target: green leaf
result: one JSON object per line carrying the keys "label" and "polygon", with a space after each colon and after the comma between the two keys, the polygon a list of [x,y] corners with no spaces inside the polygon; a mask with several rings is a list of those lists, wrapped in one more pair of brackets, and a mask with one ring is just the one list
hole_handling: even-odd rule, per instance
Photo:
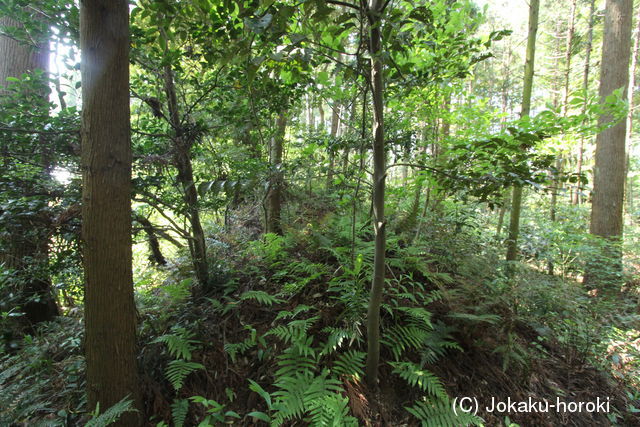
{"label": "green leaf", "polygon": [[269,423],[271,422],[271,418],[266,414],[263,412],[255,411],[253,411],[247,414],[247,415],[258,419],[265,422]]}

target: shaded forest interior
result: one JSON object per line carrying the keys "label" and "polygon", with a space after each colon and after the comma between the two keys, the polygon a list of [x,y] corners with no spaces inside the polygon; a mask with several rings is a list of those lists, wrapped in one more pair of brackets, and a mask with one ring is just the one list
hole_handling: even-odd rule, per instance
{"label": "shaded forest interior", "polygon": [[11,426],[437,426],[640,426],[640,211],[636,198],[640,161],[635,105],[640,44],[640,5],[631,0],[367,0],[240,1],[236,0],[7,0],[0,3],[0,423]]}

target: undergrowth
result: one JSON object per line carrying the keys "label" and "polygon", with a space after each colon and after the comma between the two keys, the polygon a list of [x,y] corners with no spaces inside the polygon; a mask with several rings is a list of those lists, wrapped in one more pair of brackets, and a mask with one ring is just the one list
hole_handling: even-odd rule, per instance
{"label": "undergrowth", "polygon": [[[455,378],[477,369],[489,376],[509,375],[522,392],[544,360],[560,360],[576,372],[591,365],[614,373],[629,387],[627,403],[636,399],[639,365],[637,317],[628,305],[597,303],[575,282],[548,277],[522,265],[516,283],[508,278],[493,236],[484,231],[477,211],[457,211],[448,222],[425,224],[418,240],[413,232],[390,233],[388,240],[386,292],[381,311],[382,355],[380,393],[364,384],[363,372],[366,355],[365,324],[374,239],[365,220],[357,216],[355,227],[349,218],[329,213],[317,226],[307,224],[282,236],[267,234],[256,240],[246,240],[247,233],[228,232],[219,244],[217,256],[225,256],[223,291],[196,299],[190,295],[192,281],[182,265],[168,265],[160,275],[141,272],[137,298],[140,315],[141,366],[148,420],[158,426],[172,426],[265,423],[270,425],[355,426],[373,422],[378,414],[397,425],[450,426],[494,424],[497,418],[452,411],[452,402],[461,390],[453,384]],[[0,359],[0,425],[46,421],[48,425],[79,425],[94,417],[94,426],[126,407],[97,412],[85,407],[82,348],[82,325],[79,319],[64,316],[23,341],[19,350]],[[455,364],[481,356],[491,367],[471,366],[451,368]],[[485,390],[482,385],[473,384],[465,392]],[[619,421],[625,418],[622,408],[612,418]],[[393,397],[383,391],[392,388]]]}

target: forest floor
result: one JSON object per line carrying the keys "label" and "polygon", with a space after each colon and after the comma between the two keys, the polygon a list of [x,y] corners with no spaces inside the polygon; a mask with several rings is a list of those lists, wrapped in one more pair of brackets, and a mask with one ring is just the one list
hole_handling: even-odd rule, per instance
{"label": "forest floor", "polygon": [[[594,325],[607,324],[607,311],[635,312],[634,299],[628,294],[604,305],[573,281],[556,279],[524,266],[517,286],[496,279],[493,263],[472,258],[473,244],[457,263],[435,261],[421,264],[416,261],[439,252],[433,245],[428,252],[405,245],[402,238],[391,239],[388,272],[389,288],[383,306],[383,328],[394,333],[383,335],[379,387],[371,390],[361,378],[365,347],[362,317],[368,279],[367,258],[357,258],[349,270],[341,251],[328,248],[349,248],[349,241],[305,226],[289,237],[268,236],[258,241],[250,227],[243,225],[223,236],[214,244],[220,265],[216,279],[222,286],[206,295],[192,296],[188,268],[181,259],[166,267],[161,284],[152,275],[138,289],[141,377],[148,425],[196,425],[209,415],[209,424],[267,425],[266,420],[284,425],[320,425],[312,421],[318,409],[306,400],[310,390],[302,390],[297,407],[284,400],[296,394],[286,384],[287,375],[315,383],[319,379],[326,381],[326,390],[338,390],[336,407],[348,421],[367,426],[413,426],[421,423],[408,409],[443,389],[451,400],[469,397],[478,403],[478,415],[486,426],[569,426],[640,425],[638,391],[639,340],[633,335],[617,341],[598,341],[602,335]],[[27,339],[16,355],[5,357],[0,363],[0,425],[33,425],[38,421],[53,425],[81,425],[85,422],[81,311],[77,311],[43,327],[38,335]],[[607,402],[606,411],[565,411],[552,408],[539,412],[489,411],[493,400],[500,402]],[[398,366],[418,366],[423,379],[408,383]],[[442,416],[422,425],[456,425],[455,419]],[[427,313],[424,330],[408,322]],[[323,231],[336,226],[340,219],[326,219]],[[170,373],[171,365],[186,367],[182,374]],[[414,336],[427,342],[426,347],[414,341]],[[356,247],[368,245],[366,235]],[[340,408],[340,396],[349,398]]]}

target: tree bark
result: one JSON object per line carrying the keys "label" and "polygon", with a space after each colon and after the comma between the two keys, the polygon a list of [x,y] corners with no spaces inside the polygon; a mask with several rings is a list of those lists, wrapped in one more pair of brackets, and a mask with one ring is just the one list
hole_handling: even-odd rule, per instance
{"label": "tree bark", "polygon": [[633,53],[631,59],[631,70],[629,80],[628,96],[629,110],[626,120],[627,120],[627,125],[625,139],[625,143],[627,147],[626,158],[626,166],[625,171],[627,210],[628,213],[633,213],[633,202],[632,179],[628,175],[629,171],[630,159],[629,154],[632,148],[633,115],[634,111],[634,95],[637,69],[638,67],[638,56],[640,52],[640,7],[639,7],[636,14],[636,30],[634,38],[634,42]]}
{"label": "tree bark", "polygon": [[315,118],[313,110],[313,99],[312,95],[308,94],[306,98],[307,102],[307,121],[308,131],[310,132],[314,132],[315,130]]}
{"label": "tree bark", "polygon": [[156,230],[152,223],[148,219],[141,215],[135,215],[134,218],[136,222],[138,222],[147,236],[148,243],[151,254],[149,258],[153,262],[158,265],[166,265],[166,260],[164,257],[160,248],[160,244],[158,238],[156,234]]}
{"label": "tree bark", "polygon": [[496,229],[496,239],[500,239],[504,222],[504,217],[507,210],[510,199],[507,194],[504,198],[502,205],[500,206],[497,226]]}
{"label": "tree bark", "polygon": [[[528,116],[530,112],[531,98],[533,83],[535,54],[535,48],[538,25],[539,6],[540,0],[531,0],[529,12],[529,25],[525,65],[524,78],[523,95],[521,117]],[[508,235],[506,261],[514,261],[517,259],[518,247],[517,243],[519,233],[520,217],[522,201],[522,185],[516,185],[513,190],[509,231]]]}
{"label": "tree bark", "polygon": [[276,133],[271,142],[270,162],[272,169],[267,197],[267,211],[266,232],[282,235],[282,222],[281,218],[282,198],[282,190],[284,178],[282,167],[283,150],[283,146],[287,122],[286,114],[283,112],[278,117],[276,124]]}
{"label": "tree bark", "polygon": [[[583,95],[585,99],[581,113],[584,115],[586,111],[588,101],[587,99],[590,68],[590,58],[592,49],[593,39],[594,14],[595,4],[595,0],[591,0],[590,5],[589,19],[588,38],[585,53],[585,60],[583,78]],[[577,164],[577,172],[580,177],[582,172],[584,153],[584,145],[585,141],[584,136],[580,136],[580,140]],[[572,201],[574,205],[580,204],[582,199],[583,184],[581,180],[579,180]]]}
{"label": "tree bark", "polygon": [[[20,77],[24,74],[37,69],[47,70],[49,57],[48,48],[46,42],[41,43],[37,48],[24,44],[4,35],[0,35],[0,52],[4,60],[0,61],[0,86],[6,87],[7,83],[7,77]],[[23,27],[20,23],[9,17],[4,16],[0,18],[0,27]]]}
{"label": "tree bark", "polygon": [[177,180],[181,187],[186,208],[186,214],[191,227],[191,239],[189,239],[189,248],[197,280],[202,288],[207,288],[209,283],[207,255],[205,235],[200,219],[199,212],[198,194],[193,175],[193,169],[191,159],[191,149],[194,143],[194,135],[189,134],[181,120],[176,95],[173,71],[169,63],[164,68],[164,86],[169,112],[169,118],[174,134],[173,140],[174,150],[173,160],[177,171]]}
{"label": "tree bark", "polygon": [[[563,91],[562,110],[563,117],[566,117],[568,113],[568,104],[570,89],[571,59],[571,50],[575,29],[575,17],[577,0],[572,0],[565,47],[565,57],[566,67],[564,75]],[[550,212],[550,219],[553,224],[556,220],[557,203],[558,196],[562,190],[563,185],[562,181],[563,167],[564,162],[562,156],[558,155],[556,162],[556,172],[554,178],[554,187],[552,192]],[[554,265],[553,260],[549,259],[547,265],[548,275],[554,275]]]}
{"label": "tree bark", "polygon": [[371,0],[371,6],[366,10],[369,26],[369,50],[371,57],[371,75],[373,107],[373,220],[375,239],[374,268],[367,317],[367,338],[368,348],[366,364],[366,380],[369,385],[374,387],[377,383],[380,346],[380,308],[382,299],[385,277],[386,225],[384,208],[385,200],[385,191],[386,169],[384,130],[383,66],[382,57],[382,35],[381,31],[383,0]]}
{"label": "tree bark", "polygon": [[[14,269],[16,274],[24,283],[21,289],[21,298],[23,302],[20,308],[24,313],[30,328],[43,321],[48,321],[59,315],[59,309],[55,300],[48,271],[49,241],[49,226],[52,218],[33,213],[27,221],[15,221],[12,225],[13,231],[9,238],[3,238],[1,243],[4,249],[0,254],[0,261],[5,267]],[[48,67],[49,54],[46,40],[35,47],[26,45],[4,35],[0,35],[0,56],[6,60],[0,61],[0,94],[6,91],[8,77],[20,77],[37,69],[46,71]],[[49,180],[51,166],[48,142],[42,137],[40,149],[43,182]],[[0,17],[0,27],[21,27],[20,23],[8,17]],[[47,97],[47,91],[43,87],[42,96]],[[25,193],[31,192],[29,188],[25,188]]]}
{"label": "tree bark", "polygon": [[[132,162],[130,134],[129,81],[129,32],[128,3],[124,0],[83,0],[80,4],[81,27],[80,32],[82,91],[82,152],[81,161],[83,174],[82,219],[83,258],[85,273],[85,343],[88,409],[93,411],[99,403],[101,412],[127,397],[133,400],[136,408],[142,410],[136,356],[136,310],[133,296],[131,218],[131,166]],[[126,426],[141,425],[141,412],[126,412],[115,425]]]}
{"label": "tree bark", "polygon": [[329,165],[327,173],[327,177],[326,188],[329,189],[333,186],[333,180],[335,165],[335,156],[336,152],[335,145],[335,140],[337,137],[339,125],[340,104],[336,102],[333,106],[332,111],[332,116],[330,134],[331,138],[330,141],[332,146],[328,147]]}
{"label": "tree bark", "polygon": [[[599,133],[596,139],[596,147],[590,233],[608,239],[616,246],[621,242],[623,229],[623,215],[626,120]],[[632,10],[633,0],[607,0],[606,4],[599,95],[602,101],[615,90],[622,88],[622,97],[626,100],[629,77],[629,64],[631,44]],[[605,260],[601,261],[610,265],[613,269],[604,269],[611,273],[621,267],[621,249],[617,248],[609,252]],[[615,280],[611,274],[597,275],[592,265],[585,277],[588,283],[592,279]],[[604,125],[613,119],[607,116],[601,116],[598,125]],[[601,264],[597,269],[604,272]]]}

